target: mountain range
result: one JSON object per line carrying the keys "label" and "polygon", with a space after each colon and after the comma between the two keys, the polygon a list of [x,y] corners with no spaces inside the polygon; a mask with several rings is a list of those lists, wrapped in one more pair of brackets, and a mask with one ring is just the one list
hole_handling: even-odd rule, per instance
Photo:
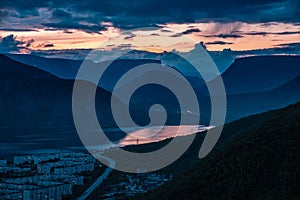
{"label": "mountain range", "polygon": [[233,64],[222,74],[222,78],[225,86],[227,95],[249,93],[262,92],[271,90],[276,88],[284,84],[300,75],[300,69],[299,65],[300,61],[300,56],[258,56],[254,57],[248,57],[235,60]]}
{"label": "mountain range", "polygon": [[[1,127],[32,127],[55,126],[74,126],[72,114],[72,93],[74,80],[68,80],[59,78],[49,73],[13,60],[4,55],[0,55],[0,68],[1,72],[0,79],[0,93],[2,98],[0,100],[0,107],[1,111],[0,116],[0,123]],[[109,125],[112,121],[109,117],[110,110],[106,106],[113,97],[111,93],[100,87],[97,87],[96,101],[97,103],[97,112],[99,119]],[[85,81],[81,81],[81,83],[86,85],[86,89],[93,84],[92,83]],[[116,99],[117,104],[120,106],[124,105]],[[83,105],[82,109],[83,113],[85,108]]]}
{"label": "mountain range", "polygon": [[[36,134],[44,132],[49,138],[49,128],[56,127],[56,133],[68,129],[69,134],[64,134],[68,142],[79,144],[78,136],[74,134],[75,130],[72,114],[72,93],[74,81],[72,78],[82,62],[62,59],[53,59],[24,56],[32,66],[14,60],[6,55],[0,55],[0,67],[1,71],[0,78],[0,110],[1,142],[13,141],[14,136],[26,133],[33,129]],[[227,94],[227,111],[226,122],[230,122],[243,117],[283,107],[300,101],[300,94],[298,90],[300,83],[300,69],[297,64],[300,60],[300,56],[258,56],[260,57],[243,58],[237,59],[222,75]],[[97,88],[96,103],[97,115],[103,126],[114,127],[115,123],[109,106],[111,97],[116,99],[118,106],[125,106],[121,99],[114,97],[111,93],[115,83],[123,74],[138,65],[149,64],[162,65],[161,75],[168,77],[168,72],[164,70],[167,66],[163,66],[160,61],[147,59],[135,60],[122,59],[114,62],[104,78],[100,80]],[[165,88],[154,85],[146,87],[140,88],[131,99],[130,111],[133,118],[139,125],[146,125],[149,121],[148,111],[151,105],[158,103],[164,105],[168,113],[167,123],[175,126],[180,118],[178,102],[172,93]],[[188,76],[181,74],[186,76],[196,92],[199,101],[201,113],[201,119],[200,124],[208,124],[210,117],[210,99],[204,81],[198,76]],[[104,66],[105,62],[99,65],[90,61],[89,62],[96,67]],[[57,75],[66,73],[64,72],[69,71],[64,77]],[[141,74],[140,78],[147,75],[154,75],[150,74]],[[135,84],[133,79],[128,85]],[[88,85],[92,83],[82,81]],[[47,144],[52,145],[50,139]],[[119,139],[121,135],[113,139]],[[61,144],[56,141],[55,145]],[[177,68],[172,68],[180,72]]]}
{"label": "mountain range", "polygon": [[[221,75],[223,80],[226,91],[228,103],[228,108],[227,121],[231,121],[239,118],[245,116],[284,106],[296,102],[300,100],[299,93],[294,91],[299,83],[300,69],[298,65],[300,58],[299,56],[259,56],[236,59],[232,65]],[[47,87],[54,87],[54,83],[62,83],[62,85],[69,85],[67,89],[71,91],[72,83],[80,66],[83,61],[52,58],[45,58],[29,55],[23,55],[11,54],[1,56],[1,65],[3,73],[0,79],[0,83],[7,82],[20,82],[27,79],[27,84],[13,84],[15,88],[2,90],[12,93],[4,95],[6,99],[14,95],[16,96],[21,95],[21,91],[27,94],[28,87],[37,88],[44,84],[45,92]],[[152,85],[140,89],[131,99],[133,109],[146,112],[150,105],[158,103],[162,104],[174,111],[179,110],[177,101],[173,94],[165,88]],[[132,60],[128,59],[121,59],[113,62],[100,80],[99,85],[107,91],[112,92],[115,84],[120,78],[125,73],[136,66],[147,64],[156,64],[160,65],[160,61],[145,59]],[[203,79],[198,76],[188,76],[183,74],[193,87],[200,103],[200,106],[203,123],[208,123],[210,112],[210,102],[208,90]],[[157,76],[151,71],[145,74],[141,74],[137,80],[129,80],[125,86],[134,85],[145,77],[150,76]],[[98,63],[88,62],[93,66],[101,68],[106,65],[109,61]],[[30,100],[31,96],[32,98],[38,94],[39,98],[43,98],[42,92],[34,92],[35,94],[28,95],[28,101],[34,102],[34,99]],[[167,77],[170,74],[164,69],[168,66],[161,66],[161,74]],[[47,79],[49,83],[37,84],[37,82],[45,82]],[[59,107],[58,112],[67,112]],[[23,102],[25,106],[29,107],[30,103]],[[61,98],[67,94],[60,94]],[[48,93],[54,89],[49,88]],[[122,91],[123,87],[116,90]],[[9,107],[2,103],[3,107]],[[10,100],[5,102],[15,102]],[[19,106],[14,105],[15,109]],[[59,87],[61,91],[63,87]],[[66,108],[69,106],[62,106]],[[26,88],[22,89],[21,86]]]}

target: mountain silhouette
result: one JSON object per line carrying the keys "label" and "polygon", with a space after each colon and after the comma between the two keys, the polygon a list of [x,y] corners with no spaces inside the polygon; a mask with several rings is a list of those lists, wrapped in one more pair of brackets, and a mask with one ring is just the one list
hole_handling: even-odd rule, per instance
{"label": "mountain silhouette", "polygon": [[294,78],[300,75],[300,69],[299,65],[300,61],[300,56],[253,56],[255,57],[240,58],[235,60],[233,64],[222,74],[222,78],[228,95],[235,94],[249,93],[260,92],[271,90],[276,88]]}
{"label": "mountain silhouette", "polygon": [[244,119],[249,125],[249,120],[264,119],[262,123],[253,123],[251,127],[243,130],[240,126],[234,126],[236,122],[233,123],[232,135],[238,132],[238,136],[228,142],[219,149],[211,153],[206,157],[198,162],[191,170],[187,170],[184,174],[177,177],[155,190],[136,198],[137,199],[210,199],[293,199],[299,199],[300,196],[299,191],[300,187],[299,182],[299,168],[296,163],[299,163],[298,148],[300,128],[299,122],[300,118],[300,103],[281,109],[239,120],[240,125]]}

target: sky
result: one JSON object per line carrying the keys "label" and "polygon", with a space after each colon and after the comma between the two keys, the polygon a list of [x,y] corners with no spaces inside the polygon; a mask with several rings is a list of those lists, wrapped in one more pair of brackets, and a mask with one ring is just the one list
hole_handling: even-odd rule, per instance
{"label": "sky", "polygon": [[244,51],[266,49],[300,50],[300,0],[247,0],[243,1],[237,0],[212,0],[208,1],[192,0],[179,1],[163,0],[139,0],[125,1],[121,0],[93,1],[89,0],[79,1],[48,0],[34,1],[5,0],[0,2],[0,53],[29,53],[33,51],[41,51],[75,49],[101,49],[109,51],[113,49],[134,49],[155,52],[171,51],[174,49],[185,52],[191,50],[196,43],[203,42],[209,51],[221,51],[229,48],[235,51]]}

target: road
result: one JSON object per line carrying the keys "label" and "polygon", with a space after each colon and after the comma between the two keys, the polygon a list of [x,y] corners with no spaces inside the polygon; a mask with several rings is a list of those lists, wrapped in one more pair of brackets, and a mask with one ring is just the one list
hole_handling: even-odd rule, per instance
{"label": "road", "polygon": [[109,158],[105,157],[101,155],[97,155],[97,157],[107,160],[109,162],[109,166],[97,180],[76,200],[84,200],[89,196],[90,196],[93,191],[104,181],[104,179],[108,177],[108,176],[113,170],[115,166],[115,161]]}

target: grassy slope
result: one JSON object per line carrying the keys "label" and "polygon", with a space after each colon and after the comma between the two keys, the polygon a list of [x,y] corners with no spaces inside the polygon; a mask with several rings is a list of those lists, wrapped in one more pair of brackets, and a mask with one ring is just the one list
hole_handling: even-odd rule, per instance
{"label": "grassy slope", "polygon": [[297,155],[299,148],[300,118],[300,102],[298,104],[274,111],[239,120],[228,125],[224,130],[228,132],[230,128],[233,132],[238,130],[240,125],[245,121],[251,122],[251,117],[255,122],[255,119],[260,118],[262,122],[259,126],[248,127],[243,130],[241,134],[231,141],[224,144],[222,148],[212,153],[196,164],[194,168],[155,190],[137,198],[140,199],[231,199],[300,199],[299,171],[299,155]]}

